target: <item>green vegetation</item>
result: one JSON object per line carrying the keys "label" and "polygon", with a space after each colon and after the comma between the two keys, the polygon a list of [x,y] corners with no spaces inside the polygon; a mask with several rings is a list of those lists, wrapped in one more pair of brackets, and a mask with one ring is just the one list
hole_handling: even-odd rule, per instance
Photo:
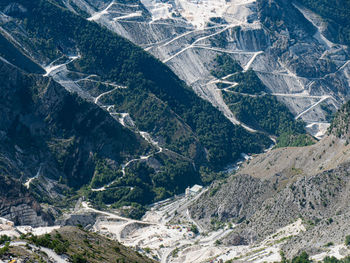
{"label": "green vegetation", "polygon": [[345,238],[345,245],[348,246],[350,245],[350,235],[347,235]]}
{"label": "green vegetation", "polygon": [[125,206],[133,206],[128,211],[124,210],[131,218],[140,218],[146,210],[137,204],[145,205],[155,201],[162,200],[174,194],[181,193],[188,185],[192,185],[196,183],[196,175],[192,165],[190,163],[178,161],[174,162],[170,160],[165,160],[165,170],[161,172],[156,172],[145,164],[140,162],[126,169],[126,175],[117,179],[106,191],[88,192],[88,198],[94,202],[97,206],[101,207],[105,204],[113,204],[113,208],[121,208]]}
{"label": "green vegetation", "polygon": [[76,254],[72,256],[72,262],[75,263],[86,263],[89,261],[85,258],[84,257],[84,256],[80,254]]}
{"label": "green vegetation", "polygon": [[350,45],[350,2],[346,0],[333,1],[323,0],[299,0],[297,1],[313,11],[318,14],[328,22],[328,28],[327,37],[328,37],[335,42]]}
{"label": "green vegetation", "polygon": [[172,257],[175,257],[173,258],[178,257],[179,249],[180,248],[175,248],[172,252]]}
{"label": "green vegetation", "polygon": [[[270,134],[278,136],[283,136],[278,144],[286,146],[293,145],[299,146],[299,143],[309,143],[306,139],[308,138],[305,133],[303,121],[295,121],[294,117],[286,106],[280,102],[274,97],[269,95],[257,96],[245,96],[237,94],[233,94],[228,92],[223,92],[224,99],[230,108],[242,122],[251,126],[257,129],[262,130]],[[296,135],[303,135],[301,136],[294,136]]]}
{"label": "green vegetation", "polygon": [[44,70],[38,65],[31,60],[23,54],[15,47],[1,34],[0,35],[0,45],[1,47],[0,52],[0,56],[1,56],[14,65],[28,72],[33,73],[44,73]]}
{"label": "green vegetation", "polygon": [[[228,39],[229,35],[230,34],[226,31],[224,31],[210,38],[209,37],[210,45],[211,46],[213,47],[224,48],[222,49],[226,48],[229,43]],[[223,19],[218,17],[216,18],[212,18],[209,20],[211,21],[206,23],[206,27],[212,27],[216,25],[215,23],[226,24],[228,22]],[[240,30],[240,26],[235,26],[237,27],[232,28],[232,32],[237,32]]]}
{"label": "green vegetation", "polygon": [[313,137],[307,134],[296,134],[292,132],[288,132],[286,133],[282,133],[277,139],[277,141],[276,148],[285,147],[301,147],[311,145],[315,143],[316,141]]}
{"label": "green vegetation", "polygon": [[49,248],[53,250],[58,254],[62,254],[66,253],[69,246],[69,241],[63,239],[61,235],[62,234],[57,233],[55,236],[49,235],[51,234],[46,234],[42,236],[29,235],[25,237],[26,239],[37,246],[40,246]]}
{"label": "green vegetation", "polygon": [[216,246],[219,246],[223,243],[219,240],[216,240],[215,243]]}
{"label": "green vegetation", "polygon": [[194,234],[198,234],[199,232],[198,227],[196,225],[192,224],[190,230],[191,228],[191,230]]}
{"label": "green vegetation", "polygon": [[[283,252],[281,252],[282,259],[281,263],[312,263],[316,261],[311,260],[306,252],[302,252],[299,256],[297,256],[290,260],[286,259]],[[343,259],[338,259],[334,257],[331,257],[327,256],[320,262],[327,263],[350,263],[350,257],[346,257]]]}
{"label": "green vegetation", "polygon": [[[253,94],[258,94],[266,90],[266,88],[258,77],[253,70],[250,69],[244,73],[242,68],[237,61],[227,54],[223,54],[216,57],[213,62],[213,69],[211,72],[212,75],[219,79],[229,76],[227,79],[229,81],[238,83],[238,85],[230,89],[236,92],[242,93]],[[227,87],[227,84],[218,83],[218,88],[223,88]]]}
{"label": "green vegetation", "polygon": [[218,219],[217,217],[213,217],[210,222],[211,224],[211,230],[216,231],[220,229],[223,229],[225,227],[225,223],[219,220]]}
{"label": "green vegetation", "polygon": [[8,253],[9,251],[10,242],[6,242],[4,246],[1,248],[0,249],[0,258]]}
{"label": "green vegetation", "polygon": [[[120,172],[121,166],[131,159],[158,151],[116,123],[109,120],[106,112],[101,111],[74,95],[60,96],[60,104],[44,118],[54,136],[45,139],[47,145],[35,145],[43,140],[41,135],[35,140],[27,127],[20,129],[20,120],[11,127],[11,138],[19,147],[35,141],[33,146],[42,149],[46,146],[57,164],[57,174],[60,174],[60,182],[66,184],[76,190],[84,186],[83,192],[97,205],[102,207],[106,204],[110,204],[123,210],[134,217],[140,217],[145,205],[184,191],[186,187],[195,183],[209,183],[214,180],[224,166],[237,160],[242,152],[258,153],[272,143],[264,133],[250,133],[241,127],[233,125],[222,113],[208,102],[200,98],[188,87],[166,66],[152,56],[122,37],[59,6],[59,2],[54,3],[46,0],[25,0],[20,3],[26,8],[27,12],[12,15],[16,22],[28,33],[32,47],[40,57],[52,60],[62,57],[62,61],[66,61],[68,53],[79,53],[80,58],[68,65],[70,70],[87,74],[98,74],[101,81],[110,81],[128,87],[102,97],[101,102],[115,106],[116,112],[128,112],[139,130],[148,132],[170,150],[152,155],[157,170],[149,168],[145,161],[137,161],[129,164],[123,177]],[[27,87],[20,97],[25,100],[32,99],[28,107],[36,112],[42,112],[37,105],[46,83],[44,78],[39,88]],[[238,64],[228,59],[217,60],[231,70],[241,70]],[[101,187],[114,181],[110,189],[102,192],[89,192],[89,188]],[[38,186],[34,191],[40,196]],[[57,91],[59,86],[52,83]]]}
{"label": "green vegetation", "polygon": [[230,89],[233,91],[241,93],[254,94],[259,94],[265,91],[266,91],[266,87],[264,85],[253,70],[249,69],[248,71],[244,72],[239,72],[231,77],[229,80],[233,81],[238,83],[238,85]]}
{"label": "green vegetation", "polygon": [[1,245],[12,240],[11,239],[9,236],[5,235],[1,235],[0,238],[0,245]]}
{"label": "green vegetation", "polygon": [[[38,236],[34,236],[30,234],[26,235],[21,235],[20,239],[38,246],[54,249],[57,254],[63,254],[68,257],[69,262],[82,263],[90,262],[91,263],[110,262],[125,263],[151,263],[155,261],[134,251],[133,249],[125,247],[118,242],[98,234],[80,229],[76,227],[63,227],[49,234]],[[24,259],[28,262],[49,262],[49,256],[45,253],[38,252],[36,249],[31,249],[32,246],[27,245],[25,250],[20,246],[7,246],[7,253],[19,259]],[[58,244],[64,245],[64,251],[57,250]],[[0,249],[0,257],[1,253],[2,249]]]}
{"label": "green vegetation", "polygon": [[[128,86],[131,91],[128,98],[122,98],[129,101],[128,106],[141,104],[140,113],[131,115],[145,127],[156,129],[155,121],[150,118],[148,123],[140,117],[142,109],[153,114],[146,114],[152,118],[160,114],[163,109],[158,107],[162,105],[181,118],[196,135],[200,142],[209,152],[209,163],[216,168],[220,167],[236,159],[242,150],[252,152],[260,152],[268,143],[268,139],[262,135],[253,135],[248,133],[242,128],[233,126],[223,115],[208,102],[201,99],[181,81],[164,65],[153,57],[123,38],[99,26],[58,7],[45,0],[27,1],[25,5],[28,9],[25,27],[29,31],[36,42],[38,49],[45,53],[46,48],[40,46],[40,42],[53,43],[50,49],[59,52],[58,43],[72,44],[70,40],[74,39],[76,47],[81,55],[81,59],[77,60],[75,64],[71,65],[72,69],[93,74],[99,74],[103,79],[113,81]],[[142,105],[142,98],[146,95],[162,101],[150,108]],[[171,133],[172,137],[182,139],[173,132],[175,124],[171,121],[169,127],[165,127],[163,133]]]}
{"label": "green vegetation", "polygon": [[112,182],[114,180],[118,177],[122,177],[122,172],[118,172],[116,168],[110,167],[105,159],[97,159],[95,168],[95,172],[90,184],[92,188],[97,188],[102,187],[108,183]]}
{"label": "green vegetation", "polygon": [[334,116],[335,113],[328,107],[326,103],[322,103],[321,102],[320,107],[325,113],[325,119],[327,122],[331,122],[333,120]]}
{"label": "green vegetation", "polygon": [[350,102],[347,102],[347,103],[343,105],[341,109],[337,111],[332,122],[330,127],[329,128],[327,133],[332,134],[340,138],[347,137],[349,133],[350,113]]}
{"label": "green vegetation", "polygon": [[334,257],[331,257],[327,256],[323,261],[323,263],[350,263],[350,257],[345,257],[344,259],[340,259],[340,260]]}
{"label": "green vegetation", "polygon": [[217,185],[215,186],[210,189],[209,196],[211,197],[215,195],[218,191],[220,189],[221,185]]}
{"label": "green vegetation", "polygon": [[304,146],[313,144],[315,140],[311,136],[307,135],[304,128],[305,124],[301,121],[296,121],[294,117],[287,107],[273,96],[265,94],[266,88],[253,70],[243,72],[237,61],[226,54],[215,57],[213,63],[216,69],[211,72],[217,79],[232,74],[227,80],[238,83],[239,84],[226,91],[222,91],[225,102],[240,121],[258,130],[264,131],[268,134],[277,136],[278,138],[276,147],[299,146]]}
{"label": "green vegetation", "polygon": [[212,75],[219,79],[229,75],[232,74],[239,72],[243,70],[242,68],[237,61],[235,61],[232,57],[227,54],[223,54],[221,55],[217,55],[213,62],[213,68],[214,68],[211,72]]}
{"label": "green vegetation", "polygon": [[292,263],[309,263],[310,261],[310,263],[313,261],[309,259],[309,255],[306,252],[302,252],[301,255],[298,256],[293,258],[291,262]]}

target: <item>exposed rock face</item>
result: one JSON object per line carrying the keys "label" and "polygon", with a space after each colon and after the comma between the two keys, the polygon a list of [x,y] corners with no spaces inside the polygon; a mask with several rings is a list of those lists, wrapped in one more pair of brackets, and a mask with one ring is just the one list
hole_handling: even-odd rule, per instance
{"label": "exposed rock face", "polygon": [[[331,241],[335,244],[344,244],[346,236],[349,235],[348,223],[350,219],[349,213],[345,212],[341,214],[338,211],[338,215],[331,214],[323,220],[319,222],[313,221],[309,221],[307,227],[307,231],[298,236],[291,238],[287,243],[282,246],[282,250],[283,250],[289,258],[295,255],[299,255],[304,251],[308,251],[309,254],[311,254],[323,252],[322,248],[326,247]],[[348,256],[348,252],[341,249],[339,254],[343,257]]]}
{"label": "exposed rock face", "polygon": [[53,219],[51,215],[43,212],[41,208],[39,203],[31,196],[27,190],[19,181],[11,179],[10,177],[1,175],[0,178],[0,216],[12,221],[17,225],[29,225],[34,227],[43,226],[49,225],[53,223]]}
{"label": "exposed rock face", "polygon": [[106,1],[79,1],[74,1],[76,7],[91,15],[89,19],[103,25],[143,47],[168,65],[200,95],[217,107],[232,121],[232,114],[223,101],[220,93],[212,82],[213,78],[210,73],[212,61],[217,54],[228,53],[245,67],[254,69],[269,90],[285,103],[296,116],[306,121],[312,134],[324,133],[324,127],[328,121],[325,108],[334,111],[349,98],[349,52],[347,47],[329,41],[325,36],[327,32],[322,19],[309,11],[286,0],[230,1],[209,1],[206,8],[209,14],[201,3],[194,4],[187,0],[162,2],[157,0],[134,1],[126,5],[118,0],[113,3]]}
{"label": "exposed rock face", "polygon": [[318,253],[330,242],[337,244],[342,244],[349,233],[348,225],[350,212],[348,204],[350,197],[350,147],[348,142],[349,136],[349,103],[346,103],[337,113],[330,127],[328,136],[314,145],[301,148],[292,148],[276,149],[256,157],[245,164],[236,175],[232,176],[224,182],[216,183],[189,208],[192,217],[197,219],[205,227],[210,228],[212,220],[223,222],[238,223],[231,233],[222,239],[228,244],[236,245],[261,241],[283,227],[301,218],[307,230],[289,241],[282,247],[289,257],[306,250],[311,254]]}
{"label": "exposed rock face", "polygon": [[94,225],[98,216],[98,214],[91,213],[88,213],[84,214],[77,214],[67,215],[62,219],[56,220],[55,224],[57,225],[66,226],[73,226],[82,225],[83,227],[92,226]]}
{"label": "exposed rock face", "polygon": [[[212,218],[216,218],[220,221],[226,221],[234,219],[234,221],[242,222],[255,214],[257,210],[267,198],[271,196],[273,189],[272,183],[269,181],[265,181],[246,175],[241,175],[230,179],[230,183],[221,185],[219,184],[212,187],[212,189],[205,193],[201,198],[199,203],[191,208],[191,215],[198,219],[206,225],[210,227],[210,222]],[[210,197],[214,195],[214,199]]]}
{"label": "exposed rock face", "polygon": [[[200,220],[209,227],[210,219],[215,218],[223,222],[235,222],[239,223],[229,236],[223,238],[226,243],[232,245],[239,245],[239,243],[260,241],[269,235],[299,218],[303,218],[307,224],[316,225],[320,230],[319,223],[323,225],[327,223],[329,218],[337,217],[341,221],[341,217],[347,217],[349,212],[347,204],[350,199],[348,189],[350,185],[350,163],[345,163],[336,169],[327,171],[313,176],[299,176],[299,178],[290,178],[288,183],[284,180],[288,180],[285,176],[281,175],[268,179],[253,178],[247,175],[241,175],[232,178],[228,183],[221,186],[220,190],[211,197],[210,192],[202,197],[200,201],[191,207],[191,216]],[[344,239],[349,232],[348,230],[344,232],[338,231],[330,237],[328,241],[338,242]],[[323,231],[319,234],[315,230],[312,234],[325,237],[313,246],[324,245],[327,235]],[[306,246],[313,247],[310,233],[309,240],[303,241]],[[339,225],[333,224],[334,229]],[[326,231],[333,231],[329,227]],[[343,219],[343,224],[347,223]]]}

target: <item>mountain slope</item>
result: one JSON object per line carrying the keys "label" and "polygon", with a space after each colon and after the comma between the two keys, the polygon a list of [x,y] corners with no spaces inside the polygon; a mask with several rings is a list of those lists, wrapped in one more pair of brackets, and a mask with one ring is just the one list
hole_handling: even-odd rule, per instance
{"label": "mountain slope", "polygon": [[252,244],[261,241],[278,230],[301,218],[306,228],[306,232],[290,239],[282,248],[288,256],[294,256],[304,250],[314,254],[321,253],[327,243],[342,244],[349,232],[346,230],[349,214],[347,203],[349,199],[348,193],[350,165],[349,166],[350,150],[347,142],[348,136],[346,127],[348,126],[348,103],[337,114],[331,125],[330,134],[315,145],[301,148],[282,148],[257,156],[244,166],[236,175],[232,175],[227,181],[215,183],[190,208],[191,217],[208,229],[215,228],[217,224],[223,224],[230,223],[237,224],[233,230],[221,240],[228,244],[233,245]]}
{"label": "mountain slope", "polygon": [[322,0],[298,0],[299,3],[309,8],[324,18],[327,23],[325,30],[326,35],[335,42],[345,44],[349,46],[350,44],[350,26],[349,19],[350,15],[349,11],[350,5],[348,1],[338,1],[330,3],[330,2]]}
{"label": "mountain slope", "polygon": [[[90,180],[93,169],[93,153],[115,160],[119,165],[125,157],[143,153],[147,148],[146,143],[116,122],[106,113],[93,104],[84,101],[75,96],[70,94],[62,87],[50,79],[34,75],[27,75],[2,61],[1,68],[2,87],[1,92],[2,107],[1,116],[1,128],[4,142],[1,146],[3,154],[7,154],[15,160],[17,156],[21,161],[22,172],[29,172],[24,178],[31,174],[34,176],[41,166],[49,178],[58,179],[61,173],[54,170],[58,165],[51,167],[45,162],[52,162],[55,158],[57,163],[66,174],[64,178],[70,186],[79,187]],[[7,173],[20,178],[22,174],[8,165]],[[47,155],[48,151],[52,154]]]}
{"label": "mountain slope", "polygon": [[27,57],[16,48],[12,43],[7,40],[4,36],[0,35],[0,43],[2,48],[1,51],[0,55],[4,58],[11,63],[24,70],[28,72],[35,73],[42,73],[42,75],[45,71],[42,68]]}
{"label": "mountain slope", "polygon": [[[139,205],[145,205],[184,191],[187,186],[197,183],[207,183],[215,179],[215,173],[240,158],[242,152],[254,153],[260,152],[272,143],[266,134],[248,131],[238,125],[234,125],[217,109],[208,102],[200,98],[173,73],[168,67],[127,40],[98,25],[50,1],[45,0],[14,2],[8,0],[0,4],[0,26],[3,42],[8,48],[17,50],[13,58],[7,57],[15,67],[3,60],[2,78],[12,80],[4,85],[2,104],[4,121],[1,125],[8,143],[1,146],[3,154],[12,162],[4,161],[6,174],[22,179],[39,201],[59,206],[63,205],[62,198],[73,195],[83,186],[82,194],[88,196],[95,204],[119,207],[132,205],[142,210]],[[46,72],[43,76],[24,73],[18,67],[28,72],[39,73],[35,65],[40,65]]]}
{"label": "mountain slope", "polygon": [[[222,93],[215,83],[228,80],[214,78],[211,74],[213,61],[217,55],[226,54],[237,60],[244,70],[253,69],[267,87],[268,92],[277,97],[279,101],[287,105],[292,114],[298,119],[304,120],[307,124],[308,131],[319,137],[323,136],[329,124],[329,112],[335,112],[348,98],[348,68],[349,55],[348,48],[324,32],[322,26],[327,16],[320,17],[306,9],[289,1],[280,0],[268,1],[211,1],[194,3],[186,0],[162,2],[158,0],[146,1],[140,0],[125,4],[121,1],[73,1],[76,10],[81,10],[90,15],[89,20],[97,22],[138,44],[168,65],[182,79],[193,88],[198,95],[206,99],[221,110],[232,122],[237,123],[237,118],[222,98]],[[68,8],[72,9],[65,0],[60,2]],[[249,128],[245,122],[244,127]]]}
{"label": "mountain slope", "polygon": [[[68,92],[61,86],[50,79],[35,75],[28,75],[6,62],[0,61],[1,72],[0,76],[1,82],[1,124],[0,171],[3,176],[21,180],[34,194],[37,200],[51,204],[55,203],[74,194],[65,185],[77,189],[85,184],[89,184],[94,176],[96,164],[100,160],[108,160],[109,165],[119,169],[129,159],[155,151],[141,136],[136,135],[118,123],[107,113],[94,104],[87,102]],[[11,199],[3,206],[11,208]],[[26,213],[21,223],[28,221]],[[10,196],[16,201],[16,195]],[[10,212],[9,219],[14,220]],[[36,187],[32,188],[34,182]],[[1,215],[6,216],[7,212]]]}
{"label": "mountain slope", "polygon": [[[81,57],[68,66],[87,74],[97,74],[105,80],[113,81],[132,88],[132,93],[138,93],[143,91],[150,92],[169,106],[174,113],[180,116],[180,121],[188,124],[209,153],[209,159],[214,159],[210,162],[217,165],[229,163],[240,154],[240,149],[233,153],[231,149],[244,148],[234,141],[236,137],[228,134],[240,133],[242,138],[244,146],[251,151],[258,151],[261,145],[253,145],[251,136],[238,128],[234,128],[222,117],[220,113],[204,101],[199,99],[187,88],[181,82],[170,70],[139,49],[123,39],[96,25],[82,19],[45,1],[28,3],[27,10],[27,30],[34,40],[32,44],[36,47],[36,52],[43,52],[37,57],[43,57],[49,49],[40,49],[38,41],[56,43],[50,50],[60,53],[59,49],[76,50]],[[207,140],[208,133],[217,135],[220,131],[226,134]],[[51,17],[55,17],[62,23],[57,25]],[[225,149],[224,156],[218,152],[218,148]],[[152,123],[151,128],[156,130],[161,128]],[[216,140],[215,149],[209,140]],[[206,112],[202,116],[198,116],[196,112]],[[75,44],[68,42],[74,38]],[[47,10],[45,14],[41,13],[43,9]],[[210,124],[214,119],[215,125]],[[174,141],[175,146],[180,142]],[[40,2],[40,9],[36,8]],[[65,35],[60,34],[65,30]]]}
{"label": "mountain slope", "polygon": [[329,133],[346,140],[346,144],[350,143],[349,142],[349,130],[350,106],[350,102],[347,102],[347,103],[343,105],[341,109],[336,113],[333,121],[328,131]]}
{"label": "mountain slope", "polygon": [[29,234],[27,235],[24,234],[12,241],[8,249],[1,253],[0,258],[7,261],[9,260],[22,261],[22,260],[34,262],[40,261],[43,262],[66,262],[69,260],[71,262],[103,262],[146,263],[155,261],[131,249],[126,247],[121,244],[106,237],[75,227],[66,227],[53,231],[49,234],[42,235],[38,236]]}

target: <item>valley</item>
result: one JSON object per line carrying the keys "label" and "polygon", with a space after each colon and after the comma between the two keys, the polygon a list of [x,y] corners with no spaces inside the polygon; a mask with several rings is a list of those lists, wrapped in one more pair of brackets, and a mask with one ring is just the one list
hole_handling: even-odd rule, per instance
{"label": "valley", "polygon": [[71,262],[75,263],[120,262],[202,263],[216,262],[347,263],[350,258],[349,206],[350,192],[350,89],[349,12],[341,7],[342,0],[331,5],[325,0],[52,0],[3,0],[0,6],[0,262]]}
{"label": "valley", "polygon": [[[291,224],[281,228],[260,242],[247,245],[233,246],[224,244],[220,241],[230,234],[236,228],[235,224],[224,224],[217,229],[208,230],[202,227],[199,222],[191,218],[188,208],[210,189],[203,189],[202,191],[193,195],[181,195],[152,205],[150,211],[140,220],[134,220],[120,216],[116,213],[97,210],[91,207],[89,203],[81,200],[76,204],[75,210],[64,216],[84,218],[93,214],[97,215],[96,222],[91,226],[91,231],[118,241],[123,245],[134,249],[140,253],[163,263],[169,262],[221,262],[234,259],[239,262],[276,262],[282,260],[280,252],[284,245],[292,238],[304,233],[307,229],[303,220],[299,219]],[[23,226],[14,228],[12,230],[0,231],[0,234],[5,234],[18,239],[20,233],[32,233],[36,235],[54,232],[61,227],[34,228]],[[341,258],[350,253],[350,249],[340,243],[327,248],[325,252],[314,255],[310,258],[321,260],[326,256],[333,256]],[[55,262],[68,262],[66,257],[58,255],[49,249],[44,247],[39,248],[29,245],[30,247],[44,251]],[[13,247],[28,247],[27,241],[13,241],[9,244]]]}
{"label": "valley", "polygon": [[[99,217],[91,230],[113,239],[117,240],[127,247],[132,247],[137,251],[162,262],[201,262],[206,261],[221,262],[218,260],[226,260],[234,258],[239,258],[247,262],[261,262],[273,260],[280,260],[279,248],[285,238],[296,235],[305,230],[300,220],[283,229],[279,230],[275,235],[268,238],[259,245],[250,246],[232,247],[216,244],[218,240],[231,232],[234,226],[228,227],[214,231],[204,232],[198,224],[199,233],[194,233],[189,229],[193,229],[193,224],[197,224],[188,214],[188,206],[199,198],[207,189],[193,197],[181,195],[172,200],[167,200],[154,205],[141,221],[131,220],[113,213],[101,211],[92,208],[85,202],[81,202],[76,209],[71,215],[80,214],[98,213]],[[19,237],[19,233],[26,231],[38,235],[52,232],[60,227],[42,228],[18,227],[11,231],[0,231],[0,234],[6,234],[13,237]],[[67,262],[66,258],[60,256],[46,248],[38,248],[44,251],[56,262]],[[13,241],[10,246],[24,246],[27,242],[19,241]]]}
{"label": "valley", "polygon": [[[1,27],[3,31],[8,33],[7,45],[15,45],[23,57],[27,57],[42,67],[45,71],[38,79],[59,84],[78,101],[78,105],[67,106],[66,113],[73,108],[80,112],[80,98],[87,102],[87,108],[94,108],[91,103],[100,108],[99,114],[107,113],[111,118],[90,116],[94,121],[85,120],[83,115],[77,121],[90,130],[92,122],[115,121],[113,125],[126,134],[137,137],[142,146],[133,153],[125,152],[123,137],[103,126],[105,132],[110,133],[107,139],[113,138],[121,151],[111,152],[105,144],[102,149],[92,141],[96,151],[91,151],[91,155],[79,151],[75,157],[82,162],[82,157],[90,162],[92,166],[85,166],[88,171],[83,181],[70,180],[76,191],[82,187],[88,191],[87,196],[96,204],[121,206],[126,204],[145,205],[182,192],[189,185],[205,181],[208,173],[209,182],[229,164],[237,161],[243,151],[251,153],[260,152],[272,144],[268,135],[242,124],[247,130],[239,125],[233,125],[220,111],[208,102],[200,98],[165,65],[130,42],[93,22],[66,9],[45,1],[37,1],[25,4],[26,11],[20,6],[9,4],[7,14],[1,13],[3,20]],[[59,119],[64,129],[69,128],[72,138],[54,138],[58,143],[48,142],[50,151],[54,150],[55,167],[63,173],[53,176],[66,184],[71,176],[83,173],[78,169],[69,170],[76,166],[66,158],[71,156],[67,153],[75,133],[86,132],[78,126],[71,126],[69,122],[73,120],[72,116],[66,120]],[[23,176],[25,181],[33,178],[30,184],[37,192],[39,197],[43,191],[53,196],[60,193],[51,194],[40,180],[48,178],[44,169],[39,177],[35,177],[37,171]],[[101,16],[97,15],[92,19],[104,17],[115,4],[103,8]],[[147,168],[140,183],[136,177]],[[13,66],[21,70],[21,64],[17,60]],[[241,124],[232,113],[231,117],[237,124]],[[45,5],[45,12],[38,8],[41,4]],[[78,145],[79,150],[85,148],[83,143]],[[17,10],[23,13],[26,17],[16,14]],[[44,161],[34,164],[38,168]],[[62,24],[54,22],[59,17]],[[56,126],[56,119],[49,124]],[[31,127],[31,123],[25,123],[25,127]],[[124,6],[124,8],[133,8],[136,6]],[[61,34],[63,25],[65,34]],[[204,168],[207,174],[201,173]],[[39,183],[40,187],[33,183]]]}

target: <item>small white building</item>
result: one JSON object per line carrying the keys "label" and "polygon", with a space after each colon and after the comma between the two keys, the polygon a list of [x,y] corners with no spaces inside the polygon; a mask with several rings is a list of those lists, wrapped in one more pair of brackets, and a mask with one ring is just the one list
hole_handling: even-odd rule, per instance
{"label": "small white building", "polygon": [[252,158],[253,157],[249,155],[244,153],[241,153],[241,157],[245,159],[243,160],[251,160]]}
{"label": "small white building", "polygon": [[197,184],[193,186],[191,187],[193,188],[188,187],[187,189],[186,187],[186,193],[185,191],[186,196],[192,196],[197,194],[202,191],[203,187],[204,186],[197,185]]}

